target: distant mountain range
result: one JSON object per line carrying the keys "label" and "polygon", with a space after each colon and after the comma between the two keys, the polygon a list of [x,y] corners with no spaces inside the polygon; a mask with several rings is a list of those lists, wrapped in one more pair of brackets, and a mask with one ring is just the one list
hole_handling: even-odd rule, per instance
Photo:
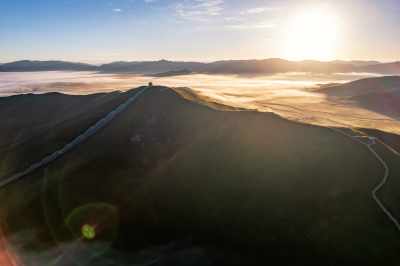
{"label": "distant mountain range", "polygon": [[96,71],[104,73],[123,73],[157,75],[165,76],[184,73],[225,74],[232,74],[255,75],[294,72],[327,73],[331,73],[368,72],[389,75],[395,75],[400,74],[400,61],[389,63],[382,63],[375,61],[342,61],[338,60],[334,61],[326,62],[310,60],[298,61],[292,61],[276,58],[271,59],[257,60],[237,60],[217,61],[209,63],[173,61],[162,60],[158,61],[137,61],[129,62],[123,61],[110,63],[97,66],[88,64],[62,61],[32,61],[26,60],[0,64],[0,72],[48,71]]}
{"label": "distant mountain range", "polygon": [[68,62],[62,61],[37,61],[21,60],[23,61],[18,61],[2,64],[0,66],[0,72],[20,72],[41,71],[96,71],[98,67],[93,65],[81,63]]}

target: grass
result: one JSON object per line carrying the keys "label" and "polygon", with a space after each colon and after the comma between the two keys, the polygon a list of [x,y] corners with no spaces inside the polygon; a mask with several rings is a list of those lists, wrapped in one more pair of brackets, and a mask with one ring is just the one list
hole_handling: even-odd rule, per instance
{"label": "grass", "polygon": [[[398,265],[400,240],[397,232],[377,207],[370,195],[370,190],[380,179],[383,170],[366,148],[329,129],[289,122],[269,113],[217,111],[186,100],[163,88],[154,87],[146,92],[140,99],[110,125],[71,153],[19,183],[0,191],[0,202],[7,202],[0,211],[1,216],[7,223],[10,235],[29,229],[37,233],[30,243],[32,248],[45,250],[59,243],[72,241],[64,220],[78,208],[100,202],[116,209],[118,224],[116,237],[110,240],[111,250],[139,255],[142,250],[190,239],[193,246],[200,247],[216,265],[258,265],[265,262],[280,265],[322,265],[328,261],[332,265],[380,265],[385,257],[385,265]],[[393,174],[399,171],[397,164],[392,162]],[[392,186],[390,194],[395,195],[396,188]]]}

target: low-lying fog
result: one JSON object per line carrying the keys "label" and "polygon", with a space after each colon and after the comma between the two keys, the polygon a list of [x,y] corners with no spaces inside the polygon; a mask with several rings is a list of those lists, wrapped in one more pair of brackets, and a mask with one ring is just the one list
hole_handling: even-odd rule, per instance
{"label": "low-lying fog", "polygon": [[279,74],[264,76],[249,76],[209,75],[199,74],[168,77],[153,77],[134,75],[99,74],[92,72],[55,72],[8,72],[0,73],[0,96],[5,96],[26,93],[60,92],[71,94],[86,94],[119,90],[123,91],[153,82],[156,85],[162,85],[172,87],[188,87],[194,90],[197,94],[213,101],[233,106],[262,111],[271,111],[289,119],[317,125],[374,128],[400,134],[400,124],[397,119],[380,114],[343,99],[335,99],[329,98],[324,94],[318,92],[319,84],[343,83],[355,80],[379,75],[368,73],[339,73],[330,75],[322,74],[295,73]]}
{"label": "low-lying fog", "polygon": [[298,89],[309,88],[321,83],[345,82],[371,76],[374,74],[362,73],[325,75],[321,75],[302,73],[277,74],[268,76],[256,76],[252,77],[238,76],[209,75],[199,74],[168,77],[152,77],[136,75],[99,74],[94,72],[77,72],[51,71],[49,72],[0,72],[0,96],[4,96],[25,93],[61,92],[71,94],[86,94],[98,92],[107,92],[117,90],[125,90],[147,84],[150,80],[155,84],[163,85],[173,87],[190,87],[196,89],[217,89],[221,90],[230,89],[255,89],[259,90],[288,89]]}

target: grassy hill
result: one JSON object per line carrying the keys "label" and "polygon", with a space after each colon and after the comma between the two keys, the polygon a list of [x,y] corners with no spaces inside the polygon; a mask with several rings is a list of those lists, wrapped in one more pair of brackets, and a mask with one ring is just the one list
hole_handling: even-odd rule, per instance
{"label": "grassy hill", "polygon": [[368,78],[355,81],[349,83],[323,86],[320,92],[327,94],[328,96],[349,101],[366,109],[386,115],[397,119],[400,118],[400,105],[398,104],[400,101],[400,76],[383,76],[385,77],[372,78]]}
{"label": "grassy hill", "polygon": [[[399,233],[378,208],[369,193],[381,178],[384,170],[365,147],[329,129],[290,122],[270,113],[220,111],[186,100],[170,89],[162,87],[154,87],[149,89],[132,105],[106,128],[63,158],[19,182],[0,190],[0,218],[16,251],[28,265],[45,265],[57,258],[57,265],[307,265],[379,265],[398,265],[400,240]],[[79,227],[85,225],[93,225],[96,235],[92,240],[82,236]],[[385,195],[398,213],[399,198]],[[400,170],[395,157],[390,165],[396,173]],[[82,117],[76,116],[74,120],[78,124]],[[394,187],[386,193],[397,193]],[[95,108],[85,113],[91,114]]]}
{"label": "grassy hill", "polygon": [[23,169],[50,153],[63,146],[121,103],[127,99],[130,93],[120,93],[117,92],[108,94],[96,94],[85,96],[73,96],[56,93],[51,93],[40,95],[35,95],[31,94],[0,98],[0,142],[0,178],[6,176]]}

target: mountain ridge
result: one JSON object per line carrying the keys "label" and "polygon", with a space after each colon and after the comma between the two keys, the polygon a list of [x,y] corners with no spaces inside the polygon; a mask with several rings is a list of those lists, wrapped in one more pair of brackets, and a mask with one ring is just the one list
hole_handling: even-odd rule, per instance
{"label": "mountain ridge", "polygon": [[329,61],[308,60],[298,61],[294,61],[278,58],[270,58],[268,59],[232,60],[223,60],[206,63],[205,62],[160,60],[156,61],[117,61],[100,65],[95,65],[76,62],[60,61],[55,60],[47,61],[22,60],[18,61],[0,64],[0,72],[52,71],[96,71],[102,73],[148,74],[160,74],[185,70],[191,73],[210,74],[269,74],[293,72],[330,73],[367,72],[382,74],[400,74],[400,61],[386,63],[382,63],[377,61],[345,61],[341,60]]}
{"label": "mountain ridge", "polygon": [[96,70],[97,68],[96,66],[88,64],[77,62],[73,62],[54,60],[45,61],[29,60],[19,60],[21,61],[16,61],[8,63],[0,64],[0,72],[18,72],[41,71],[66,71],[68,70],[73,71],[85,71]]}

